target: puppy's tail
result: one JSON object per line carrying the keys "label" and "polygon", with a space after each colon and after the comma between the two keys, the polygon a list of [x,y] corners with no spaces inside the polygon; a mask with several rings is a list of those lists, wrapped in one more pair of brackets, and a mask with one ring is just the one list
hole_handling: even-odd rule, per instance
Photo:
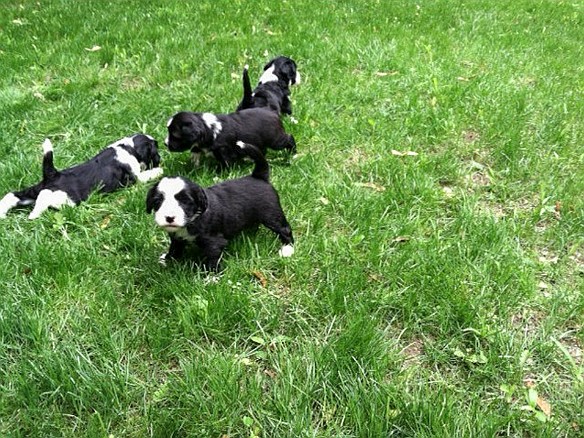
{"label": "puppy's tail", "polygon": [[254,161],[255,165],[254,169],[251,175],[252,177],[263,180],[267,182],[269,181],[269,165],[267,161],[262,153],[257,147],[250,144],[247,144],[241,141],[237,141],[237,146],[241,148],[244,153]]}
{"label": "puppy's tail", "polygon": [[243,71],[242,76],[243,92],[243,96],[240,104],[239,105],[238,110],[250,108],[252,104],[252,89],[249,77],[248,70],[248,65],[245,65]]}
{"label": "puppy's tail", "polygon": [[53,149],[51,141],[47,138],[42,144],[44,154],[43,157],[43,180],[48,181],[55,178],[59,174],[58,170],[54,167],[53,158]]}

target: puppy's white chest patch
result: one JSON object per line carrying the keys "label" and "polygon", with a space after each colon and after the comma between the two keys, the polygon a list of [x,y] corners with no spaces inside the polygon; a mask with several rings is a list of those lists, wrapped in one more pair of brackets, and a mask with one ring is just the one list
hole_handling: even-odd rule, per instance
{"label": "puppy's white chest patch", "polygon": [[222,125],[218,118],[213,114],[211,113],[203,113],[201,117],[208,128],[212,129],[213,133],[214,140],[217,136],[222,130]]}
{"label": "puppy's white chest patch", "polygon": [[133,174],[137,176],[141,173],[141,168],[140,164],[137,159],[121,147],[117,146],[112,146],[116,153],[116,160],[123,164],[125,164],[129,166]]}
{"label": "puppy's white chest patch", "polygon": [[273,64],[272,66],[265,70],[259,80],[259,83],[262,84],[269,82],[278,81],[278,77],[274,74],[275,67]]}

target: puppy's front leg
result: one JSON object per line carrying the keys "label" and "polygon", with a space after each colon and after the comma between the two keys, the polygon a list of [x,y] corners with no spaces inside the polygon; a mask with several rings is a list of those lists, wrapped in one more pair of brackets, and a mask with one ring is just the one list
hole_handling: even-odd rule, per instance
{"label": "puppy's front leg", "polygon": [[182,239],[177,238],[171,235],[170,237],[171,243],[169,249],[168,256],[171,258],[181,258],[184,252],[184,250],[186,246],[186,241]]}
{"label": "puppy's front leg", "polygon": [[184,250],[186,246],[186,242],[184,240],[176,238],[172,235],[170,235],[170,246],[168,252],[161,255],[160,257],[160,261],[162,264],[166,264],[166,260],[171,259],[177,259],[182,257]]}
{"label": "puppy's front leg", "polygon": [[214,236],[212,237],[199,238],[198,245],[201,249],[204,259],[204,264],[205,268],[211,271],[216,272],[220,270],[220,261],[222,253],[228,242],[226,239],[221,236]]}
{"label": "puppy's front leg", "polygon": [[153,179],[155,179],[163,175],[163,169],[160,167],[156,167],[151,169],[140,172],[137,176],[138,180],[142,182],[147,182]]}

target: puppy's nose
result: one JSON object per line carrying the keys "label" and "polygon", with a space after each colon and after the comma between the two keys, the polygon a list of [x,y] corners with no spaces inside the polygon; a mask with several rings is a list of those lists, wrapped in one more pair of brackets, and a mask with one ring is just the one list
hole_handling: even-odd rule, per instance
{"label": "puppy's nose", "polygon": [[174,222],[175,218],[174,216],[165,216],[166,222],[170,224],[172,224]]}

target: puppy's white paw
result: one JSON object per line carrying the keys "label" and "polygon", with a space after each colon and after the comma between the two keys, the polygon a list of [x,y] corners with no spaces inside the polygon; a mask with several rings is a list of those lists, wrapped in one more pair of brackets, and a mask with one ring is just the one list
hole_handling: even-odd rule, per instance
{"label": "puppy's white paw", "polygon": [[219,281],[221,277],[219,274],[210,274],[205,278],[204,283],[205,285],[212,284],[217,284]]}
{"label": "puppy's white paw", "polygon": [[167,264],[167,253],[163,253],[159,258],[159,264],[163,265],[161,266],[166,266]]}
{"label": "puppy's white paw", "polygon": [[239,148],[244,149],[245,149],[246,145],[243,141],[237,141],[236,144]]}
{"label": "puppy's white paw", "polygon": [[151,169],[152,178],[157,178],[161,177],[164,173],[163,168],[159,167],[158,167]]}
{"label": "puppy's white paw", "polygon": [[294,247],[291,245],[284,245],[279,251],[279,255],[286,258],[291,257],[294,253]]}
{"label": "puppy's white paw", "polygon": [[160,178],[163,174],[163,170],[160,166],[155,168],[151,169],[141,172],[138,176],[139,181],[143,182],[147,182],[153,179]]}

